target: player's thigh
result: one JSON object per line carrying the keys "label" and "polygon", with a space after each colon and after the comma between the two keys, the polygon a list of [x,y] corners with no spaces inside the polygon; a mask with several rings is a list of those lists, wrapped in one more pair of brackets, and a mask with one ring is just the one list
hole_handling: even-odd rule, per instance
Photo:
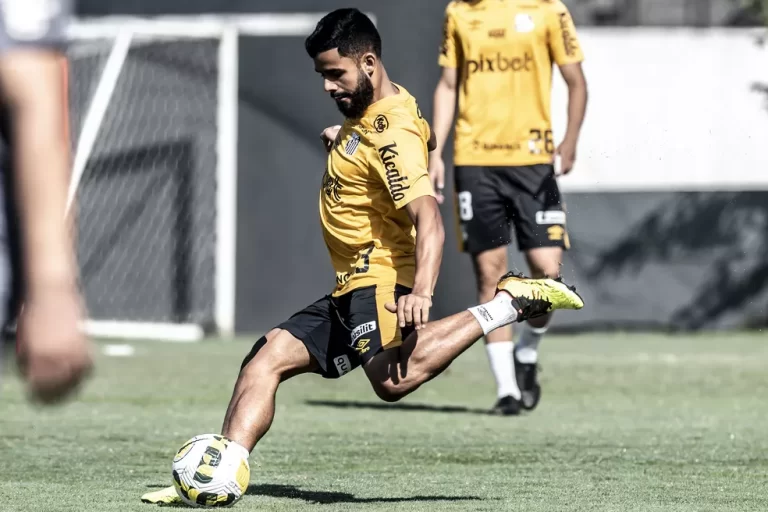
{"label": "player's thigh", "polygon": [[384,304],[395,303],[402,296],[410,293],[410,289],[400,285],[380,285],[356,290],[350,301],[347,318],[351,328],[349,342],[359,359],[369,380],[378,394],[381,386],[389,381],[398,379],[399,369],[397,362],[400,358],[399,352],[404,340],[413,332],[413,327],[399,328],[396,314],[388,312]]}
{"label": "player's thigh", "polygon": [[330,344],[330,338],[333,325],[334,312],[331,297],[325,296],[293,315],[255,343],[251,351],[245,358],[241,366],[241,374],[250,372],[279,373],[283,379],[299,373],[312,372],[321,372],[323,366],[319,360],[325,356],[324,348]]}
{"label": "player's thigh", "polygon": [[286,330],[275,328],[256,342],[242,364],[240,375],[244,378],[268,375],[278,375],[281,380],[286,380],[296,375],[316,371],[319,367],[318,363],[302,341]]}
{"label": "player's thigh", "polygon": [[544,263],[553,261],[551,257],[556,257],[558,264],[563,250],[569,249],[569,240],[566,228],[566,213],[563,200],[551,165],[533,165],[514,168],[510,168],[507,175],[514,204],[513,222],[518,240],[518,248],[525,253],[538,249],[546,249],[533,261]]}
{"label": "player's thigh", "polygon": [[475,254],[507,245],[511,242],[507,200],[500,192],[498,175],[495,167],[458,166],[454,169],[455,201],[455,212],[458,228],[457,234],[462,251]]}

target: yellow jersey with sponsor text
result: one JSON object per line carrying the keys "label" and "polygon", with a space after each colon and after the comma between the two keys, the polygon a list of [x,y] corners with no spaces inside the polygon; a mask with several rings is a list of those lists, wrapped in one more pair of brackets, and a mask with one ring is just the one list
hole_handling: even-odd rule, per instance
{"label": "yellow jersey with sponsor text", "polygon": [[416,100],[403,87],[397,86],[399,93],[382,99],[372,104],[361,119],[345,121],[328,156],[319,201],[320,218],[324,237],[336,274],[336,287],[332,295],[337,296],[361,287],[377,284],[412,286],[415,274],[415,228],[404,206],[418,197],[434,195],[427,169],[430,128],[420,111]]}
{"label": "yellow jersey with sponsor text", "polygon": [[550,105],[553,63],[560,65],[581,62],[584,58],[569,11],[560,0],[480,0],[470,1],[454,0],[446,7],[443,39],[438,63],[442,66],[459,70],[458,107],[455,129],[454,164],[470,166],[517,166],[550,163],[555,149],[551,125]]}

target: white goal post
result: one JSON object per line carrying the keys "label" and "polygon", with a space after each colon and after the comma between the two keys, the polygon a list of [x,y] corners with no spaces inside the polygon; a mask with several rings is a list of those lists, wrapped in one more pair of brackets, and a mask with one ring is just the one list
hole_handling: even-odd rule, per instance
{"label": "white goal post", "polygon": [[[235,325],[239,37],[307,36],[325,12],[312,13],[166,16],[149,18],[118,16],[76,20],[69,29],[70,69],[69,89],[80,99],[70,102],[75,152],[66,212],[74,206],[78,214],[81,274],[96,274],[91,284],[88,275],[82,275],[91,317],[84,326],[89,335],[100,338],[153,339],[172,341],[197,341],[209,334],[232,337]],[[173,70],[157,72],[158,62],[175,58],[192,62],[205,59],[206,85],[197,88],[187,85],[190,79]],[[189,45],[170,55],[154,55],[154,62],[131,63],[131,55],[144,47],[165,44]],[[146,297],[117,297],[118,292],[124,295],[146,279]],[[193,114],[172,110],[179,97],[188,105],[201,104]],[[184,299],[164,299],[174,294],[173,286],[184,286]],[[174,315],[160,312],[168,301],[178,301]],[[207,283],[202,290],[186,290],[199,280]],[[148,206],[150,194],[157,190],[164,191]],[[153,101],[152,90],[165,97]],[[199,232],[207,239],[199,241],[192,239]],[[155,253],[162,260],[162,264],[150,260]],[[109,229],[100,228],[108,219]]]}

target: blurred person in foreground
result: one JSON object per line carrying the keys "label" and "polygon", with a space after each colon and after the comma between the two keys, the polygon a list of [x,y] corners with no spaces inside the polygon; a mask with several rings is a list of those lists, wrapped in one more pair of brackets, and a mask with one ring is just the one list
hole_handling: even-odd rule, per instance
{"label": "blurred person in foreground", "polygon": [[[558,0],[454,0],[446,7],[443,38],[439,58],[442,74],[434,94],[433,128],[438,146],[430,157],[429,172],[441,203],[446,170],[442,156],[453,121],[458,96],[454,148],[454,178],[457,216],[460,226],[461,250],[472,255],[479,302],[485,302],[495,295],[495,284],[508,267],[507,247],[511,242],[511,227],[515,227],[518,249],[524,253],[532,277],[559,277],[563,251],[569,248],[565,209],[556,177],[571,171],[576,159],[576,149],[587,103],[587,87],[581,64],[583,56],[567,6]],[[533,319],[522,326],[517,343],[513,343],[511,326],[503,327],[485,336],[487,353],[497,385],[497,400],[491,411],[505,415],[518,415],[521,409],[533,409],[538,404],[541,392],[537,375],[538,345],[552,318],[548,315]],[[569,91],[568,126],[561,144],[556,148],[551,125],[550,104],[553,63],[558,65]]]}
{"label": "blurred person in foreground", "polygon": [[[12,173],[13,201],[19,219],[22,262],[21,308],[17,324],[16,354],[20,369],[27,383],[30,397],[43,403],[57,402],[69,396],[78,386],[91,367],[89,343],[79,327],[84,307],[78,290],[76,257],[74,252],[72,219],[64,219],[71,164],[67,125],[67,100],[65,88],[64,32],[72,9],[66,0],[27,2],[16,0],[0,0],[0,89],[2,105],[2,161],[7,163],[4,173]],[[1,277],[0,292],[7,301],[11,277],[6,266]]]}
{"label": "blurred person in foreground", "polygon": [[[441,373],[456,358],[484,334],[500,326],[558,309],[580,309],[584,304],[575,291],[559,281],[548,279],[534,280],[510,275],[499,279],[497,293],[488,302],[441,320],[429,321],[432,298],[441,262],[444,237],[442,221],[427,170],[431,131],[416,102],[406,89],[390,81],[382,61],[381,37],[371,20],[357,9],[341,9],[324,16],[304,44],[325,89],[347,120],[325,148],[329,151],[319,193],[320,224],[335,272],[336,289],[286,320],[257,341],[243,362],[221,430],[226,446],[232,446],[247,457],[271,426],[275,412],[275,395],[281,382],[309,372],[334,380],[361,366],[375,393],[383,401],[396,402]],[[202,505],[225,504],[218,497],[201,494],[178,479],[179,492]],[[169,503],[181,501],[174,486],[142,496],[142,502]]]}

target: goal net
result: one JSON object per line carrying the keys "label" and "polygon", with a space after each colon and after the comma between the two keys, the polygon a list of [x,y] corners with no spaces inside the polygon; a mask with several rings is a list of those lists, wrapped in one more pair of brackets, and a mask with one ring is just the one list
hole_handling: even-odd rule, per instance
{"label": "goal net", "polygon": [[141,337],[185,340],[199,338],[209,329],[218,330],[216,318],[217,220],[218,215],[217,192],[220,159],[220,88],[221,32],[211,31],[203,36],[169,34],[167,27],[145,23],[138,27],[117,30],[112,36],[82,26],[72,34],[69,50],[69,91],[71,132],[76,145],[70,197],[78,216],[78,252],[82,284],[89,312],[88,330],[96,336]]}
{"label": "goal net", "polygon": [[234,331],[237,152],[238,70],[238,42],[240,37],[307,36],[324,13],[305,13],[143,18],[121,17],[80,20],[70,28],[69,91],[71,130],[75,153],[68,205],[78,216],[78,255],[89,318],[86,327],[92,336],[192,341],[211,333],[231,335]]}

